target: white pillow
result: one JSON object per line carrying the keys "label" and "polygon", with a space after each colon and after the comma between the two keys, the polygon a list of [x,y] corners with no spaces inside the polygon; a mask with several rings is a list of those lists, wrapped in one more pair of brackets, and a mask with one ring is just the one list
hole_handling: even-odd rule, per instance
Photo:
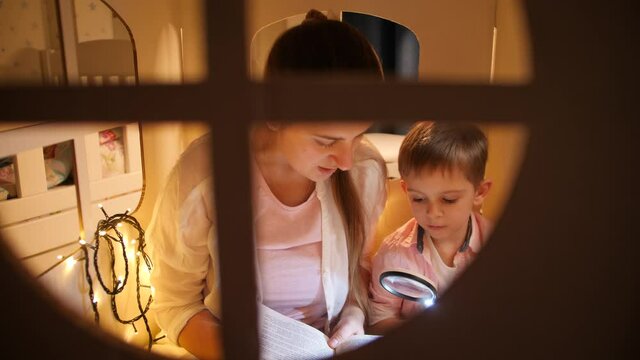
{"label": "white pillow", "polygon": [[364,135],[379,151],[387,165],[388,177],[391,178],[400,178],[397,165],[399,148],[404,138],[404,135],[381,133],[368,133]]}

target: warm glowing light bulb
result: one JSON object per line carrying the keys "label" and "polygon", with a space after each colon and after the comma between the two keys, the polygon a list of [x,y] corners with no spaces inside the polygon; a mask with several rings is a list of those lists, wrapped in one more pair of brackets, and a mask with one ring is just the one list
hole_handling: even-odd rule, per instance
{"label": "warm glowing light bulb", "polygon": [[59,260],[61,260],[63,257],[63,255],[58,255],[55,257]]}
{"label": "warm glowing light bulb", "polygon": [[80,239],[79,242],[80,245],[86,245],[87,243],[84,239]]}
{"label": "warm glowing light bulb", "polygon": [[97,206],[99,207],[97,208],[103,208],[103,206],[100,202]]}
{"label": "warm glowing light bulb", "polygon": [[435,302],[433,298],[428,298],[430,299],[426,299],[422,300],[422,303],[423,307],[427,308],[433,306]]}
{"label": "warm glowing light bulb", "polygon": [[154,298],[155,296],[155,287],[151,286],[151,294]]}
{"label": "warm glowing light bulb", "polygon": [[118,227],[122,227],[123,225],[121,222],[117,223],[116,227],[117,226]]}
{"label": "warm glowing light bulb", "polygon": [[70,257],[65,260],[65,272],[67,273],[71,271],[78,260],[74,257]]}
{"label": "warm glowing light bulb", "polygon": [[131,208],[127,208],[126,210],[129,214],[131,212]]}
{"label": "warm glowing light bulb", "polygon": [[101,230],[98,232],[100,236],[102,236],[106,235],[106,231],[102,230]]}
{"label": "warm glowing light bulb", "polygon": [[129,242],[132,244],[135,244],[137,240],[138,239],[133,239]]}
{"label": "warm glowing light bulb", "polygon": [[94,295],[93,299],[93,303],[96,304],[98,303],[99,299],[97,295]]}

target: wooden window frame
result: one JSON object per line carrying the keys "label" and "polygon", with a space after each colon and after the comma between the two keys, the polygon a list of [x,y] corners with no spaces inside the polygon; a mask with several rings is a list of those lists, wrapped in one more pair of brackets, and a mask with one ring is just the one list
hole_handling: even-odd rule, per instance
{"label": "wooden window frame", "polygon": [[[253,248],[251,226],[236,227],[243,220],[250,225],[251,215],[249,189],[249,146],[247,134],[252,122],[262,120],[308,120],[363,119],[385,121],[390,120],[432,119],[504,122],[520,121],[529,127],[532,140],[506,216],[507,222],[495,232],[492,244],[502,244],[484,250],[482,259],[474,265],[473,276],[466,276],[449,291],[447,301],[439,308],[447,315],[450,326],[444,330],[427,313],[382,340],[345,357],[374,359],[411,357],[418,345],[424,352],[424,333],[432,340],[429,355],[462,357],[476,352],[490,357],[527,351],[521,346],[542,343],[540,347],[531,346],[531,354],[552,354],[559,357],[587,357],[597,355],[589,349],[602,350],[626,344],[621,310],[614,309],[613,301],[619,301],[621,309],[632,305],[631,287],[618,287],[618,297],[607,299],[585,299],[579,294],[562,292],[561,306],[572,303],[571,311],[563,313],[574,321],[583,313],[596,316],[595,323],[623,326],[618,338],[609,335],[604,345],[586,344],[579,330],[554,346],[553,336],[544,337],[538,323],[534,328],[510,322],[509,316],[519,314],[529,320],[536,316],[547,321],[560,314],[547,299],[528,299],[520,275],[535,280],[551,276],[565,276],[550,269],[537,269],[540,277],[525,272],[512,262],[515,253],[530,250],[533,256],[541,256],[542,248],[534,242],[540,238],[518,231],[541,222],[531,219],[529,211],[544,210],[536,190],[541,174],[570,175],[567,166],[549,145],[565,133],[569,145],[584,145],[573,133],[580,127],[582,133],[595,134],[596,130],[580,126],[610,117],[609,108],[620,100],[615,94],[584,89],[605,89],[622,84],[620,71],[607,78],[607,56],[624,47],[621,30],[614,25],[615,21],[600,23],[600,7],[577,1],[550,2],[526,1],[534,53],[534,80],[526,85],[462,85],[423,83],[371,83],[355,79],[310,82],[302,79],[269,83],[254,83],[247,78],[245,39],[245,5],[243,1],[207,1],[208,78],[199,84],[88,88],[18,87],[0,87],[0,120],[15,121],[58,120],[63,121],[116,120],[150,121],[189,120],[208,121],[212,127],[214,172],[234,175],[217,177],[215,186],[216,206],[226,211],[217,211],[222,292],[224,354],[227,359],[258,359]],[[76,351],[91,350],[93,358],[112,358],[117,354],[138,357],[153,357],[110,341],[81,343],[62,337],[78,333],[78,325],[44,307],[33,311],[32,316],[59,322],[52,340],[74,344]],[[26,275],[3,279],[3,285],[16,288],[20,301],[37,306],[47,295],[29,285]],[[600,246],[599,232],[589,232],[580,227],[580,219],[569,216],[565,222],[581,240],[580,247]],[[470,348],[471,336],[458,333],[452,340],[455,326],[467,326],[467,331],[478,331],[489,321],[493,334],[504,337],[491,339],[480,332]],[[608,198],[595,195],[586,202],[576,193],[563,193],[564,200],[595,207],[608,204]],[[605,140],[611,148],[608,167],[624,163],[613,155],[624,143]],[[484,310],[492,303],[505,309],[488,319]],[[586,281],[572,275],[575,271],[567,270],[574,287],[586,288]],[[588,269],[579,259],[568,257],[567,268]],[[497,347],[473,347],[483,341],[501,341],[512,340]],[[605,301],[611,321],[592,314],[601,310],[601,301]],[[607,156],[585,146],[583,155],[601,159]],[[8,257],[3,259],[1,270],[18,268]],[[583,179],[582,187],[604,181],[597,177]],[[511,297],[529,314],[511,309]],[[479,294],[471,284],[485,284],[487,293]],[[546,262],[554,261],[565,255],[548,253]],[[627,221],[622,217],[608,222],[613,227]],[[625,272],[609,269],[607,274],[623,277]],[[562,327],[543,330],[558,336]],[[549,291],[563,291],[557,280]],[[503,246],[518,236],[519,245]],[[616,110],[619,119],[626,120],[624,110]],[[489,282],[499,273],[501,285]],[[553,219],[551,215],[538,212],[540,219]],[[621,329],[609,326],[597,331],[604,336],[607,329]],[[96,354],[96,343],[108,351]],[[591,53],[593,43],[605,47]],[[515,292],[506,292],[502,286],[512,286]],[[513,336],[509,324],[515,326],[518,334]],[[514,266],[505,275],[503,265]],[[51,341],[43,351],[56,348]],[[563,242],[571,239],[556,239],[561,248]],[[457,342],[457,336],[465,340],[464,345]],[[581,16],[572,16],[579,7]],[[579,255],[587,256],[578,246]]]}

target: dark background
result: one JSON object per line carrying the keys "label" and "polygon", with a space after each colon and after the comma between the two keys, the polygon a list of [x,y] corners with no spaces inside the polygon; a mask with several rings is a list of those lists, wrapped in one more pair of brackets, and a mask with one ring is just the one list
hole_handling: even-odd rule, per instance
{"label": "dark background", "polygon": [[[458,280],[436,306],[380,341],[343,357],[347,359],[428,358],[638,358],[638,241],[633,210],[638,201],[637,150],[633,140],[638,136],[636,73],[637,20],[630,1],[527,1],[534,59],[534,81],[526,86],[476,86],[425,84],[391,84],[377,86],[356,82],[347,87],[299,82],[253,85],[232,81],[244,71],[242,31],[242,5],[235,1],[212,1],[209,16],[218,20],[209,24],[210,41],[230,51],[224,59],[210,56],[212,83],[180,87],[142,86],[138,88],[94,89],[0,88],[0,120],[75,120],[119,118],[161,121],[171,119],[213,119],[214,156],[224,149],[237,149],[213,160],[217,169],[225,167],[237,176],[216,179],[218,204],[226,206],[218,220],[249,219],[249,195],[232,195],[228,189],[249,188],[246,142],[238,142],[250,120],[264,117],[326,119],[335,113],[345,118],[415,118],[511,121],[524,121],[531,130],[526,156],[511,198],[490,243],[465,275]],[[3,358],[77,358],[108,359],[152,357],[143,351],[125,347],[60,313],[44,292],[33,286],[5,247],[1,244],[0,271]],[[257,349],[251,244],[251,229],[235,234],[220,220],[220,245],[223,286],[224,345],[228,359],[257,358]],[[236,105],[253,99],[261,104],[264,113],[257,114]],[[347,102],[344,94],[358,90],[362,100]],[[403,106],[393,108],[387,103],[373,101],[387,97]],[[330,106],[312,107],[320,95]],[[211,110],[211,99],[220,99],[220,106]],[[240,122],[228,121],[228,114],[235,114]],[[26,106],[35,100],[40,106]]]}

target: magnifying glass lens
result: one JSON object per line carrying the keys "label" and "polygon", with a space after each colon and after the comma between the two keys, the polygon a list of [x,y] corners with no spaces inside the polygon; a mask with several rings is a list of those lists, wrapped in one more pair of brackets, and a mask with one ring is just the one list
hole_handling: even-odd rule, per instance
{"label": "magnifying glass lens", "polygon": [[434,286],[427,280],[408,273],[397,271],[384,272],[380,277],[380,283],[385,289],[395,295],[409,300],[416,301],[426,304],[433,304],[436,298],[436,291]]}
{"label": "magnifying glass lens", "polygon": [[414,298],[421,298],[428,297],[432,295],[432,291],[426,286],[414,280],[397,276],[388,276],[382,280],[383,284],[386,288],[391,288],[398,292]]}

